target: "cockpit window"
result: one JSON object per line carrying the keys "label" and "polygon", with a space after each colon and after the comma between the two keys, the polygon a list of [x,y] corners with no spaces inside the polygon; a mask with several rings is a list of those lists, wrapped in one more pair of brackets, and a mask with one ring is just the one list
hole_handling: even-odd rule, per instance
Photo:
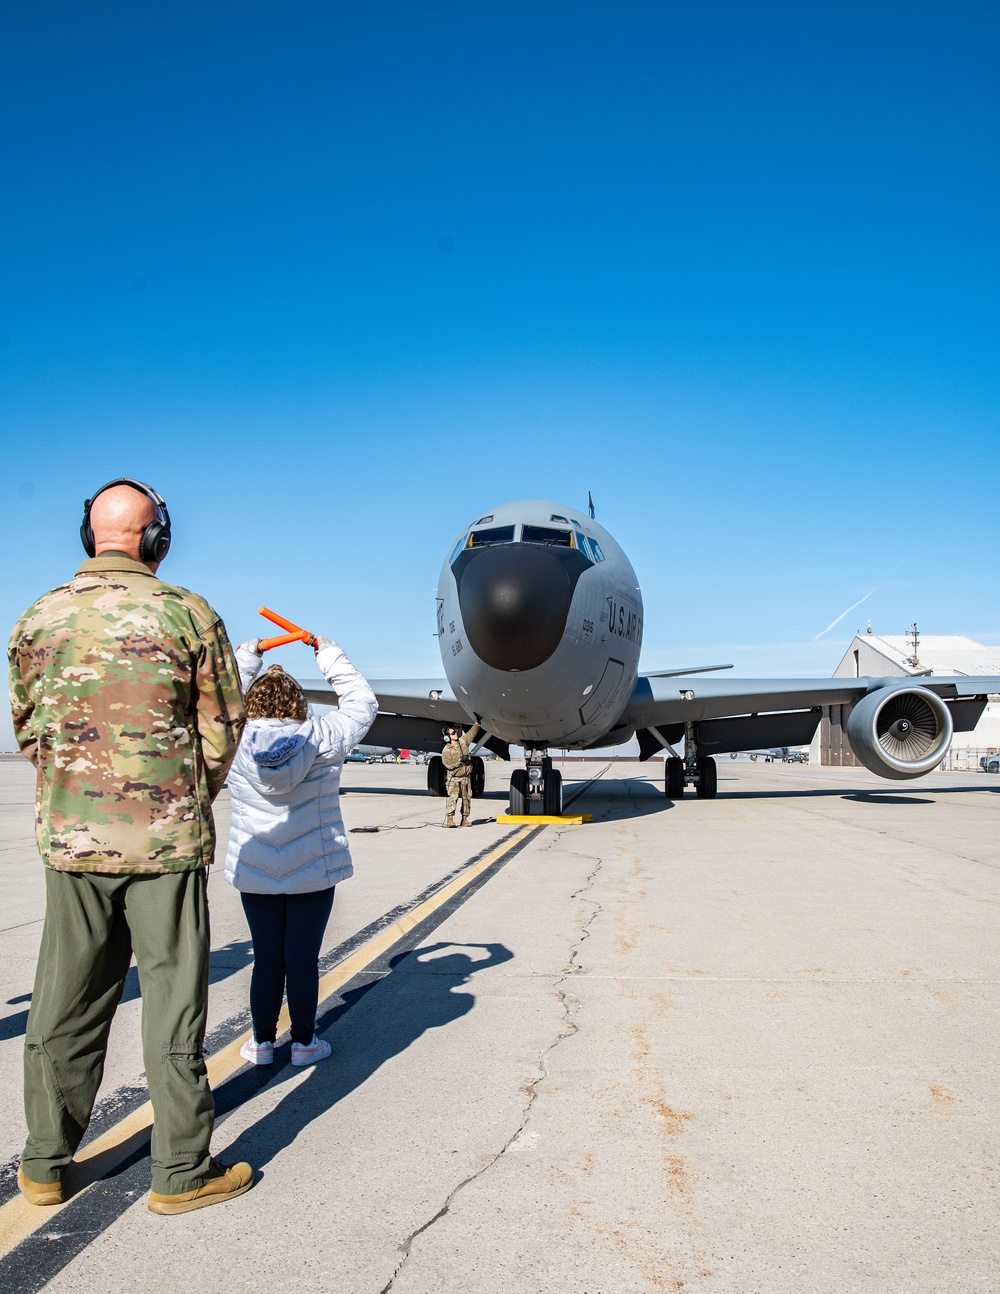
{"label": "cockpit window", "polygon": [[472,548],[512,543],[514,538],[514,525],[475,530],[469,535],[468,547]]}
{"label": "cockpit window", "polygon": [[495,545],[513,543],[515,527],[510,525],[483,529],[475,528],[458,541],[448,562],[452,565],[460,554],[466,549],[487,547]]}
{"label": "cockpit window", "polygon": [[575,545],[584,556],[593,564],[596,560],[591,550],[589,539],[579,531],[574,532]]}
{"label": "cockpit window", "polygon": [[596,561],[601,562],[606,559],[598,543],[594,538],[589,540],[590,547]]}
{"label": "cockpit window", "polygon": [[525,524],[522,530],[522,542],[569,547],[573,546],[572,535],[570,531],[548,527],[529,525]]}

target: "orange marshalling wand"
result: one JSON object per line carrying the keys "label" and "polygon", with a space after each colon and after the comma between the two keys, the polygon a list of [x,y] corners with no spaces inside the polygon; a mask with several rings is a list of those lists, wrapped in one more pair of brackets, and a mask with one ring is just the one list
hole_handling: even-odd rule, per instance
{"label": "orange marshalling wand", "polygon": [[314,645],[315,641],[314,636],[309,632],[266,607],[262,606],[259,610],[259,614],[287,631],[285,634],[260,640],[260,650],[264,651],[296,641],[302,641],[309,645]]}

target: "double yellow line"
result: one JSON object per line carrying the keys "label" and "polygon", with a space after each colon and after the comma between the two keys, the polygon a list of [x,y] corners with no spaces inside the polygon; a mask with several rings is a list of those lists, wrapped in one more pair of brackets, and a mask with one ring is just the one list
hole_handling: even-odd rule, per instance
{"label": "double yellow line", "polygon": [[[42,1228],[49,1225],[68,1204],[126,1160],[149,1134],[153,1120],[152,1104],[148,1100],[75,1154],[71,1180],[75,1193],[64,1205],[45,1207],[31,1205],[19,1194],[0,1208],[0,1258],[6,1257],[14,1248]],[[319,982],[319,1002],[324,1002],[357,975],[369,968],[380,956],[492,866],[521,845],[537,827],[527,826],[464,870],[423,901],[373,937],[322,976]],[[246,1063],[240,1055],[240,1047],[252,1034],[248,1029],[207,1060],[210,1085],[217,1089]],[[287,1007],[283,1007],[278,1024],[279,1036],[289,1025]]]}

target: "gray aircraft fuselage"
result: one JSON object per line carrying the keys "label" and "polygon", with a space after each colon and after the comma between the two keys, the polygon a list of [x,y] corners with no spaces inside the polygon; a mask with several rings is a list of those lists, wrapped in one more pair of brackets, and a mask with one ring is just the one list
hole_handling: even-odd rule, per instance
{"label": "gray aircraft fuselage", "polygon": [[471,714],[479,714],[487,731],[507,742],[583,748],[603,738],[614,740],[613,728],[635,688],[642,637],[642,600],[632,565],[613,537],[586,514],[560,504],[535,500],[509,503],[484,513],[458,536],[442,568],[437,595],[437,629],[444,670],[459,702]]}

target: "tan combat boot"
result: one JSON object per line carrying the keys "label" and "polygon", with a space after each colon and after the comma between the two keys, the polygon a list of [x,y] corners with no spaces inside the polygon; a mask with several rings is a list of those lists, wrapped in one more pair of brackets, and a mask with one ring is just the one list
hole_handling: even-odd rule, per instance
{"label": "tan combat boot", "polygon": [[452,828],[456,827],[456,825],[453,814],[449,814],[446,818],[445,824],[444,824],[446,828]]}
{"label": "tan combat boot", "polygon": [[47,1206],[62,1204],[64,1200],[63,1189],[61,1181],[45,1184],[37,1183],[27,1178],[23,1173],[23,1169],[19,1165],[17,1175],[18,1187],[23,1197],[32,1205]]}
{"label": "tan combat boot", "polygon": [[152,1212],[164,1215],[174,1215],[233,1199],[251,1188],[254,1178],[253,1168],[245,1161],[229,1166],[213,1160],[212,1174],[203,1186],[183,1193],[168,1195],[150,1191],[147,1208]]}
{"label": "tan combat boot", "polygon": [[471,826],[471,818],[463,817],[460,825],[463,827]]}

